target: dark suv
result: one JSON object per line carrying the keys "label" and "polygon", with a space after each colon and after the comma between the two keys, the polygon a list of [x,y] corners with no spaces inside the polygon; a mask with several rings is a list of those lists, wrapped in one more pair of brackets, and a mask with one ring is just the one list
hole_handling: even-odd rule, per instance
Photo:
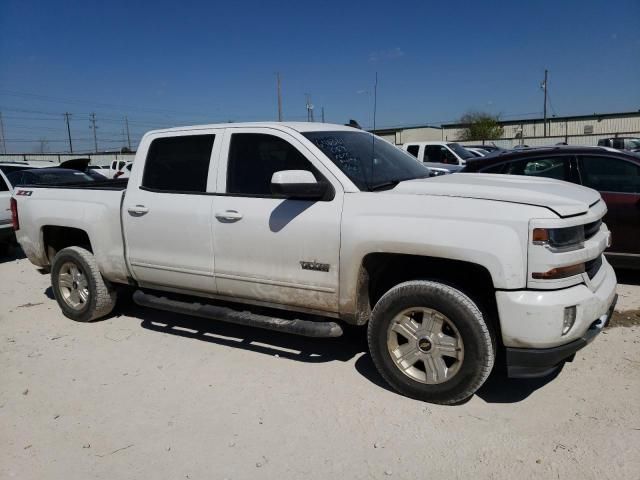
{"label": "dark suv", "polygon": [[602,139],[598,141],[598,146],[609,147],[621,150],[627,150],[631,151],[636,152],[640,151],[640,138],[634,137],[614,137],[610,138]]}
{"label": "dark suv", "polygon": [[563,147],[539,148],[516,151],[509,151],[467,161],[466,167],[461,172],[477,172],[547,177],[581,184],[599,191],[609,210],[604,220],[612,233],[613,242],[606,254],[611,263],[617,266],[627,268],[640,268],[640,155],[606,148],[594,147]]}

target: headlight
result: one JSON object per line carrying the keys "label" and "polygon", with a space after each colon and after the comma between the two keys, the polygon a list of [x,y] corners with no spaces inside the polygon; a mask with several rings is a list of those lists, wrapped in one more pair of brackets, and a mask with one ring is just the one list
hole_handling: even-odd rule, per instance
{"label": "headlight", "polygon": [[535,245],[544,245],[555,251],[564,251],[578,249],[583,247],[585,238],[584,228],[581,224],[580,226],[551,229],[541,228],[535,228],[533,231],[532,240]]}

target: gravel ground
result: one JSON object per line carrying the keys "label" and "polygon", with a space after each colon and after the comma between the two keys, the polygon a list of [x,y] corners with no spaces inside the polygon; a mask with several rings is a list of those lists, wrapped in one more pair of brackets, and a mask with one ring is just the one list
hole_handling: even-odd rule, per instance
{"label": "gravel ground", "polygon": [[[63,317],[51,295],[49,276],[40,274],[26,259],[13,259],[0,264],[0,478],[39,479],[113,479],[398,478],[524,478],[639,479],[640,466],[640,325],[610,328],[554,378],[537,381],[509,381],[494,374],[479,393],[461,406],[443,407],[410,400],[389,391],[375,371],[359,330],[335,340],[312,340],[126,306],[118,316],[91,324],[77,324]],[[640,309],[640,275],[621,276],[619,311]]]}

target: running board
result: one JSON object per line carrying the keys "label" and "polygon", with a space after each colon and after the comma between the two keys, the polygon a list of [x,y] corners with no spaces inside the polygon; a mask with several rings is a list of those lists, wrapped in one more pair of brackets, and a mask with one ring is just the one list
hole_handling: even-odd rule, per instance
{"label": "running board", "polygon": [[296,319],[286,319],[252,313],[247,311],[241,311],[223,306],[178,300],[146,293],[138,289],[133,296],[134,303],[142,306],[182,314],[190,315],[220,321],[282,332],[309,337],[321,337],[325,338],[342,336],[343,332],[342,328],[338,323],[331,321],[315,321]]}

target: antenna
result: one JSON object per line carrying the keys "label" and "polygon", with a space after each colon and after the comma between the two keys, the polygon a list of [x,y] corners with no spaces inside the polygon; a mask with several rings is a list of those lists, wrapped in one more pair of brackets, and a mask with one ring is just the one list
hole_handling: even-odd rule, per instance
{"label": "antenna", "polygon": [[[374,94],[373,117],[372,147],[371,160],[370,172],[371,180],[373,180],[374,176],[374,165],[375,145],[376,133],[375,135],[376,123],[377,99],[378,72],[375,73]],[[369,185],[371,186],[373,182]]]}
{"label": "antenna", "polygon": [[277,90],[278,112],[278,121],[282,123],[282,105],[281,86],[281,81],[280,74],[281,73],[277,72]]}
{"label": "antenna", "polygon": [[128,121],[128,117],[126,115],[125,118],[125,125],[126,129],[127,141],[128,149],[131,150],[131,143],[129,127]]}

